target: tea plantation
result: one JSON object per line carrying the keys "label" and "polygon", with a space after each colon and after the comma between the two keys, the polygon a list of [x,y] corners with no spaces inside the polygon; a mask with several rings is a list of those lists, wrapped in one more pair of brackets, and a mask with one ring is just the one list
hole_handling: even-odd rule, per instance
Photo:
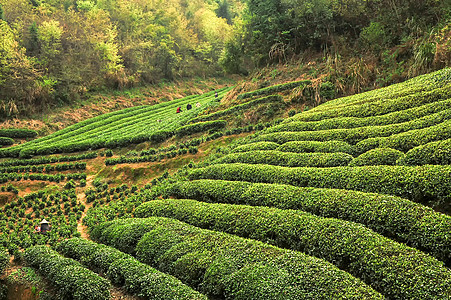
{"label": "tea plantation", "polygon": [[[16,264],[29,266],[47,278],[50,295],[62,299],[110,299],[116,297],[112,290],[119,288],[125,295],[139,299],[451,299],[451,69],[444,69],[396,85],[330,101],[282,120],[233,128],[223,118],[269,103],[286,104],[286,92],[301,86],[308,89],[309,81],[298,81],[257,90],[237,95],[235,104],[220,110],[214,109],[215,97],[213,92],[150,106],[133,107],[86,120],[50,135],[1,149],[0,178],[2,192],[13,196],[2,205],[0,219],[0,272],[7,270],[12,254]],[[196,158],[211,145],[226,137],[237,138],[206,157],[179,167],[177,171],[146,179],[142,185],[128,185],[98,174],[109,174],[121,167],[133,169],[156,166],[185,157]],[[26,182],[45,182],[52,187],[29,193],[20,184]],[[34,228],[43,217],[51,222],[53,229],[44,234],[37,234]],[[138,150],[124,154],[124,148],[139,144]],[[185,112],[186,103],[202,105]],[[219,99],[229,92],[230,87],[219,91]],[[180,105],[184,111],[178,114],[174,113]]]}

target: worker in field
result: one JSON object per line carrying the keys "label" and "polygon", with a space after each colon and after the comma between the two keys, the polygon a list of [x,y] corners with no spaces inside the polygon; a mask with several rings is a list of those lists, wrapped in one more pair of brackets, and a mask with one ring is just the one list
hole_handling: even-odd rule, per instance
{"label": "worker in field", "polygon": [[216,90],[215,95],[215,100],[218,101],[218,93]]}
{"label": "worker in field", "polygon": [[196,104],[196,108],[199,108],[201,106],[200,102],[197,102]]}
{"label": "worker in field", "polygon": [[182,111],[180,105],[177,109],[176,113],[181,113]]}
{"label": "worker in field", "polygon": [[193,107],[192,106],[189,102],[187,105],[187,110],[189,110]]}

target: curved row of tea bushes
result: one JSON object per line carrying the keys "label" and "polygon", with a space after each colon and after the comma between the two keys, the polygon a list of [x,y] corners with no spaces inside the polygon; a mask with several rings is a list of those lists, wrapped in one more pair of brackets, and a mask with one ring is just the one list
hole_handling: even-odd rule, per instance
{"label": "curved row of tea bushes", "polygon": [[63,257],[53,250],[46,246],[36,246],[26,249],[24,257],[27,263],[31,266],[39,270],[40,274],[48,279],[52,286],[57,288],[59,299],[90,300],[88,299],[96,300],[111,299],[110,290],[111,286],[109,282],[95,273],[85,268],[79,263],[71,259]]}
{"label": "curved row of tea bushes", "polygon": [[437,125],[421,129],[412,130],[386,137],[380,137],[370,138],[360,141],[354,146],[355,152],[360,154],[375,148],[391,148],[406,152],[413,148],[432,142],[451,138],[451,119]]}
{"label": "curved row of tea bushes", "polygon": [[153,217],[164,217],[176,219],[198,227],[218,231],[222,231],[232,234],[262,241],[276,246],[304,252],[308,254],[328,261],[340,268],[361,279],[388,298],[393,299],[433,299],[445,297],[451,294],[451,270],[447,269],[443,263],[417,250],[395,242],[371,231],[362,225],[340,220],[322,218],[303,212],[262,207],[222,204],[212,204],[189,200],[170,199],[150,201],[139,206],[135,211],[135,216],[140,218]]}
{"label": "curved row of tea bushes", "polygon": [[349,166],[356,166],[379,165],[394,165],[398,164],[398,160],[403,158],[406,155],[401,151],[389,148],[376,148],[362,154],[352,160],[349,164]]}
{"label": "curved row of tea bushes", "polygon": [[[277,248],[258,241],[250,240],[223,233],[198,228],[176,220],[161,218],[151,218],[141,219],[133,218],[104,223],[92,230],[92,237],[121,250],[124,243],[126,249],[132,246],[133,242],[137,241],[136,254],[140,261],[154,266],[161,271],[171,274],[190,286],[199,288],[201,292],[211,298],[230,299],[278,299],[282,295],[287,299],[300,299],[304,298],[317,299],[345,298],[374,299],[383,299],[381,295],[356,278],[325,261],[294,251]],[[132,238],[125,237],[129,232],[133,234]]]}
{"label": "curved row of tea bushes", "polygon": [[111,247],[80,238],[73,238],[68,240],[63,241],[57,245],[57,251],[66,256],[81,262],[85,265],[97,272],[105,274],[114,283],[120,285],[124,285],[128,292],[147,299],[169,299],[167,300],[182,299],[192,300],[199,299],[207,299],[206,297],[187,286],[174,277],[158,271],[151,267],[140,262],[131,256]]}
{"label": "curved row of tea bushes", "polygon": [[195,133],[204,132],[209,130],[213,130],[217,131],[226,127],[227,123],[226,121],[222,120],[213,120],[215,121],[198,122],[196,123],[183,126],[176,130],[175,133],[178,137],[182,137],[190,135]]}
{"label": "curved row of tea bushes", "polygon": [[264,131],[267,132],[290,131],[308,131],[323,130],[343,128],[354,128],[368,126],[380,126],[399,123],[402,123],[410,121],[443,111],[451,108],[451,99],[432,103],[421,106],[394,112],[388,114],[368,117],[364,118],[352,117],[332,118],[319,121],[305,122],[294,121],[291,119],[286,120],[281,124],[270,128]]}
{"label": "curved row of tea bushes", "polygon": [[282,152],[275,150],[255,150],[249,152],[233,153],[222,157],[214,161],[214,163],[237,163],[260,164],[266,164],[293,167],[327,167],[346,166],[354,159],[351,155],[344,153],[296,153]]}
{"label": "curved row of tea bushes", "polygon": [[9,181],[32,180],[40,180],[44,181],[57,182],[57,183],[66,179],[68,180],[73,179],[77,180],[84,179],[86,180],[86,173],[57,174],[53,175],[52,174],[30,173],[26,173],[22,174],[18,173],[4,173],[0,175],[0,183],[4,183]]}
{"label": "curved row of tea bushes", "polygon": [[257,150],[276,150],[279,146],[279,144],[272,142],[258,142],[254,143],[241,145],[237,147],[232,150],[233,153],[246,152]]}
{"label": "curved row of tea bushes", "polygon": [[14,144],[14,140],[12,138],[6,137],[0,137],[0,145],[5,146],[13,145]]}
{"label": "curved row of tea bushes", "polygon": [[46,173],[54,171],[77,170],[86,170],[86,162],[78,162],[76,163],[63,164],[47,165],[37,165],[39,166],[33,165],[14,166],[8,167],[0,167],[0,173],[28,172],[46,172]]}
{"label": "curved row of tea bushes", "polygon": [[309,188],[278,184],[271,184],[216,180],[198,180],[190,182],[177,182],[165,188],[164,195],[173,197],[195,199],[199,201],[274,207],[282,209],[292,209],[306,211],[324,217],[337,218],[359,223],[383,235],[429,253],[443,261],[449,266],[451,262],[451,240],[449,236],[451,229],[451,217],[434,211],[430,208],[402,198],[385,195],[345,190]]}
{"label": "curved row of tea bushes", "polygon": [[297,81],[280,84],[267,87],[256,90],[238,95],[237,99],[245,99],[253,97],[255,97],[263,95],[268,95],[284,91],[289,90],[300,87],[300,86],[304,87],[312,83],[311,82],[310,80],[300,80],[302,81]]}
{"label": "curved row of tea bushes", "polygon": [[194,123],[208,121],[216,119],[238,112],[254,107],[259,104],[270,103],[274,102],[283,103],[283,98],[279,95],[272,95],[260,98],[241,104],[235,105],[223,110],[219,111],[206,115],[202,115],[197,117],[190,120],[189,123]]}
{"label": "curved row of tea bushes", "polygon": [[[207,105],[214,100],[213,91],[204,95],[161,103],[151,106],[147,106],[137,109],[125,109],[123,113],[107,114],[75,124],[53,134],[10,148],[0,150],[0,156],[6,157],[9,156],[15,157],[28,158],[34,155],[43,155],[55,153],[83,151],[90,149],[96,149],[105,147],[110,148],[148,141],[153,141],[160,142],[173,135],[173,131],[186,122],[203,109]],[[194,101],[200,102],[204,106],[177,114],[175,113],[177,106],[181,106]],[[226,93],[229,88],[223,88],[220,93]]]}
{"label": "curved row of tea bushes", "polygon": [[325,188],[333,188],[385,194],[406,198],[418,202],[427,203],[433,206],[443,204],[448,204],[451,200],[451,166],[426,165],[422,166],[380,166],[346,167],[316,168],[300,167],[294,168],[266,165],[235,163],[237,164],[219,164],[192,170],[189,175],[189,179],[213,179],[271,183],[288,184],[298,186]]}
{"label": "curved row of tea bushes", "polygon": [[[343,141],[332,140],[328,141],[321,142],[315,141],[297,141],[287,142],[281,145],[274,143],[279,146],[276,150],[284,152],[303,153],[317,152],[324,153],[333,153],[338,152],[347,153],[352,155],[354,152],[353,146]],[[252,143],[248,145],[253,145]],[[256,143],[262,143],[258,142]]]}
{"label": "curved row of tea bushes", "polygon": [[69,162],[87,159],[93,159],[98,156],[96,152],[91,152],[86,154],[67,156],[57,156],[45,157],[41,157],[34,159],[12,159],[0,162],[0,167],[18,166],[35,165],[47,164],[51,163],[64,162]]}
{"label": "curved row of tea bushes", "polygon": [[371,102],[389,99],[397,98],[418,92],[431,90],[449,84],[451,69],[447,68],[431,73],[415,77],[401,83],[391,85],[383,88],[377,89],[362,93],[340,98],[329,101],[313,109],[316,111],[321,111],[336,107],[350,105],[365,102]]}
{"label": "curved row of tea bushes", "polygon": [[405,156],[398,161],[399,164],[410,165],[423,165],[427,164],[446,165],[451,165],[451,139],[447,139],[445,140],[429,143],[414,148],[408,151]]}
{"label": "curved row of tea bushes", "polygon": [[188,149],[184,148],[176,150],[171,151],[166,153],[162,153],[153,155],[149,155],[136,157],[132,157],[128,158],[124,156],[117,158],[110,158],[105,160],[105,165],[112,165],[128,163],[154,162],[160,161],[166,158],[173,158],[179,155],[188,154],[186,153],[195,154],[198,152],[198,148],[190,146]]}
{"label": "curved row of tea bushes", "polygon": [[339,140],[345,141],[351,144],[355,144],[365,139],[377,137],[386,137],[417,129],[423,129],[442,125],[451,120],[451,109],[441,112],[403,123],[393,124],[381,126],[370,126],[347,129],[335,129],[312,131],[288,131],[268,133],[264,133],[255,139],[257,141],[270,141],[282,144],[286,142],[308,140],[316,141]]}
{"label": "curved row of tea bushes", "polygon": [[0,129],[0,137],[19,138],[34,138],[38,135],[36,131],[35,130],[20,128],[8,128],[6,129]]}
{"label": "curved row of tea bushes", "polygon": [[384,99],[374,102],[357,103],[346,106],[335,108],[333,107],[321,108],[325,111],[314,111],[316,109],[293,116],[290,120],[297,121],[319,121],[325,119],[341,117],[359,117],[361,118],[382,115],[421,106],[426,104],[444,100],[451,99],[451,93],[450,84],[430,91],[424,91],[406,95],[401,97],[389,99]]}

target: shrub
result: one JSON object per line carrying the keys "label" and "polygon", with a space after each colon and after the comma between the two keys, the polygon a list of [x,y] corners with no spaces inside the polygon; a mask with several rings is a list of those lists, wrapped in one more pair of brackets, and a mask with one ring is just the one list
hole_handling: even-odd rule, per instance
{"label": "shrub", "polygon": [[[395,94],[387,98],[380,89],[372,92],[375,97],[366,97],[368,93],[362,93],[354,97],[349,97],[355,101],[350,101],[345,105],[341,105],[340,102],[346,102],[343,98],[331,101],[316,108],[295,116],[291,119],[299,121],[317,121],[325,119],[341,117],[358,117],[362,118],[366,117],[377,116],[421,106],[426,104],[449,99],[451,98],[451,91],[449,86],[444,86],[425,91],[422,90],[425,88],[417,85],[415,93],[408,89],[400,92],[400,95]],[[390,88],[395,90],[395,84]]]}
{"label": "shrub", "polygon": [[357,153],[363,153],[374,148],[391,148],[406,152],[411,149],[432,142],[451,138],[451,119],[437,125],[421,129],[413,130],[386,137],[369,138],[365,140],[363,140],[356,144],[354,148]]}
{"label": "shrub", "polygon": [[80,261],[89,267],[107,275],[110,280],[115,283],[120,285],[124,285],[128,291],[137,295],[151,299],[206,299],[206,297],[197,292],[185,285],[177,279],[169,275],[162,273],[147,265],[141,263],[131,256],[111,247],[79,238],[74,238],[61,242],[57,247],[58,251],[69,257]]}
{"label": "shrub", "polygon": [[442,141],[431,142],[414,148],[408,151],[405,156],[400,158],[397,163],[401,165],[421,165],[430,164],[447,165],[451,164],[451,139],[441,140]]}
{"label": "shrub", "polygon": [[275,132],[261,135],[254,140],[259,141],[272,141],[280,144],[290,141],[300,141],[311,140],[315,141],[342,140],[354,144],[365,139],[375,137],[385,137],[416,129],[427,128],[434,125],[438,126],[447,122],[451,117],[451,109],[433,114],[417,119],[406,122],[381,126],[370,126],[347,129],[336,129],[312,131],[297,131],[293,132],[289,131],[279,132]]}
{"label": "shrub", "polygon": [[238,153],[233,153],[220,158],[215,161],[215,163],[238,163],[261,164],[265,164],[295,167],[325,167],[346,166],[353,159],[351,155],[344,153],[289,153],[272,150],[261,151],[259,150],[254,150],[254,151]]}
{"label": "shrub", "polygon": [[278,184],[271,184],[216,180],[197,180],[190,182],[178,182],[165,187],[164,192],[165,197],[189,198],[201,201],[273,207],[306,211],[323,217],[338,218],[363,224],[370,229],[413,247],[426,251],[447,264],[451,265],[451,241],[448,236],[451,226],[451,217],[434,211],[430,208],[402,198],[379,194],[365,193],[347,190],[309,188]]}
{"label": "shrub", "polygon": [[[282,152],[305,153],[315,152],[324,153],[331,153],[340,152],[344,153],[353,154],[354,151],[352,146],[345,142],[341,141],[332,140],[330,141],[321,142],[315,141],[297,141],[287,142],[281,145],[274,143],[278,146],[277,150]],[[249,144],[249,146],[255,144],[262,143],[264,142],[256,142],[258,143]]]}
{"label": "shrub", "polygon": [[1,276],[7,267],[8,267],[10,259],[10,256],[6,250],[2,248],[2,245],[0,245],[0,274]]}
{"label": "shrub", "polygon": [[362,118],[356,117],[339,117],[321,120],[319,121],[298,121],[294,118],[285,120],[282,124],[269,128],[264,132],[293,131],[305,131],[322,130],[344,128],[352,128],[368,126],[379,126],[407,122],[446,110],[451,108],[451,99],[426,104],[421,106],[394,112],[382,115],[372,116]]}
{"label": "shrub", "polygon": [[451,199],[449,192],[451,188],[451,166],[433,166],[429,165],[412,167],[404,166],[376,166],[354,167],[310,168],[293,168],[265,165],[239,164],[218,164],[190,171],[189,179],[210,179],[233,180],[257,182],[289,184],[297,186],[305,186],[325,188],[337,188],[386,194],[403,197],[418,202],[427,203],[434,206],[448,203]]}
{"label": "shrub", "polygon": [[12,145],[14,144],[14,140],[12,138],[6,137],[1,137],[0,135],[0,145],[3,145],[7,146]]}
{"label": "shrub", "polygon": [[404,153],[398,150],[393,149],[389,148],[377,148],[368,151],[353,159],[349,164],[349,166],[356,166],[379,165],[395,165],[397,160],[404,158]]}
{"label": "shrub", "polygon": [[31,266],[38,269],[40,273],[46,277],[57,289],[60,296],[64,299],[85,299],[99,300],[112,298],[109,291],[110,287],[109,282],[105,279],[81,266],[78,262],[61,256],[56,252],[45,246],[35,246],[25,250],[25,261]]}
{"label": "shrub", "polygon": [[211,298],[260,299],[264,295],[270,298],[276,298],[287,292],[290,298],[297,299],[309,294],[313,298],[349,297],[354,296],[360,298],[381,298],[381,295],[347,273],[326,262],[301,253],[282,249],[259,242],[221,233],[200,229],[175,220],[159,218],[138,219],[134,218],[105,223],[96,228],[98,235],[104,240],[111,241],[116,244],[111,233],[137,226],[147,227],[147,232],[140,238],[136,247],[137,255],[142,262],[157,266],[161,271],[169,273],[192,286],[199,286],[202,292]]}
{"label": "shrub", "polygon": [[34,130],[27,129],[21,128],[9,128],[5,129],[0,129],[0,137],[19,138],[33,138],[37,136],[37,132]]}
{"label": "shrub", "polygon": [[383,295],[388,298],[416,298],[420,299],[444,297],[451,291],[451,271],[446,268],[443,263],[417,250],[410,248],[379,235],[361,225],[335,219],[325,219],[304,212],[289,210],[283,210],[264,207],[257,207],[223,204],[210,204],[189,200],[181,200],[156,200],[140,205],[135,211],[136,216],[142,218],[155,216],[177,219],[195,226],[259,240],[277,246],[305,252],[333,263],[341,269],[346,271],[359,278],[363,279],[376,290],[382,291]]}
{"label": "shrub", "polygon": [[213,121],[201,122],[183,126],[178,129],[175,133],[178,137],[188,136],[189,135],[200,132],[204,132],[208,130],[212,130],[216,131],[223,128],[227,125],[227,122],[223,120],[217,120]]}
{"label": "shrub", "polygon": [[246,152],[256,150],[274,150],[278,148],[279,146],[279,144],[272,142],[257,142],[255,143],[247,144],[239,146],[235,148],[234,148],[232,152]]}

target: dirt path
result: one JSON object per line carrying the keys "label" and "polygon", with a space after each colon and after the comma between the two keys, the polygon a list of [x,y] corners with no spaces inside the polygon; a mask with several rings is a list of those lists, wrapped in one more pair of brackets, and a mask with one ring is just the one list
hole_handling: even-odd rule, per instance
{"label": "dirt path", "polygon": [[86,207],[82,214],[82,216],[78,222],[77,229],[78,232],[80,232],[82,238],[90,240],[87,226],[83,225],[82,221],[84,217],[85,217],[88,210],[88,209],[92,207],[92,203],[87,203],[86,199],[86,195],[84,191],[85,190],[90,187],[92,187],[92,183],[95,176],[93,175],[88,175],[86,179],[86,187],[84,187],[83,191],[77,193],[77,200]]}

